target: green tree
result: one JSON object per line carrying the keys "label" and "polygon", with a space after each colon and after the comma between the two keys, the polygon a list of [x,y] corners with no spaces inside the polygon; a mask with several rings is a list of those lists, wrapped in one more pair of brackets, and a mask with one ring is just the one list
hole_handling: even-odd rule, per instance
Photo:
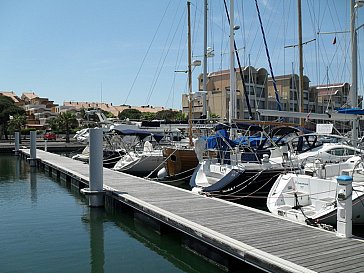
{"label": "green tree", "polygon": [[51,118],[47,119],[47,122],[46,122],[49,128],[50,129],[56,133],[58,133],[60,129],[60,121],[59,117],[49,117]]}
{"label": "green tree", "polygon": [[145,112],[143,113],[142,114],[142,119],[144,120],[148,120],[150,121],[156,119],[156,113],[150,112]]}
{"label": "green tree", "polygon": [[119,119],[122,120],[129,118],[129,119],[140,120],[142,116],[142,112],[136,109],[124,109],[118,116]]}
{"label": "green tree", "polygon": [[26,123],[26,115],[22,114],[16,114],[13,116],[11,116],[9,121],[8,122],[8,126],[10,130],[14,132],[16,131],[21,132],[21,130],[25,127]]}
{"label": "green tree", "polygon": [[108,111],[102,110],[102,112],[106,117],[107,118],[115,118],[115,117],[112,113]]}
{"label": "green tree", "polygon": [[75,113],[67,111],[69,112],[64,112],[59,114],[59,119],[58,123],[60,128],[61,129],[65,130],[66,134],[66,143],[69,143],[70,141],[70,133],[71,129],[78,127],[78,123]]}
{"label": "green tree", "polygon": [[186,120],[186,116],[180,111],[166,110],[161,110],[156,113],[156,118],[158,119],[175,121],[177,120],[181,121],[182,120]]}
{"label": "green tree", "polygon": [[215,114],[216,113],[211,113],[210,116],[211,119],[216,119],[220,118],[219,115]]}
{"label": "green tree", "polygon": [[13,116],[17,114],[22,115],[26,114],[24,109],[17,106],[15,104],[11,99],[11,98],[3,96],[0,96],[0,137],[1,139],[3,135],[5,135],[5,139],[8,139],[8,123],[10,119],[10,116]]}

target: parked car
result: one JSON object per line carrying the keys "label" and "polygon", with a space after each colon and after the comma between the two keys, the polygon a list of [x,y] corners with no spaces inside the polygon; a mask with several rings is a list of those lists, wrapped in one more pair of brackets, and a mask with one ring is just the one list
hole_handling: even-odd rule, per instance
{"label": "parked car", "polygon": [[44,140],[56,140],[56,134],[51,132],[48,132],[44,134],[43,137]]}

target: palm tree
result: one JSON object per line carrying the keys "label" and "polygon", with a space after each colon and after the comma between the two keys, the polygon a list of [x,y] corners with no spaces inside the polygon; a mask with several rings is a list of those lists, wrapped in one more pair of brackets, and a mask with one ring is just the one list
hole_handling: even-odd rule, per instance
{"label": "palm tree", "polygon": [[[21,133],[21,130],[25,127],[27,118],[26,115],[22,114],[15,114],[14,116],[10,116],[10,120],[8,122],[8,126],[11,130],[15,132],[17,131]],[[21,138],[19,140],[21,143]]]}
{"label": "palm tree", "polygon": [[19,132],[25,127],[26,123],[26,116],[24,115],[19,114],[15,114],[15,115],[10,117],[10,119],[8,123],[9,127],[15,131],[19,131]]}
{"label": "palm tree", "polygon": [[77,127],[78,122],[77,121],[75,114],[72,112],[64,112],[59,114],[59,124],[61,128],[65,130],[66,134],[66,143],[69,143],[70,141],[70,135],[69,137],[70,131],[71,129]]}

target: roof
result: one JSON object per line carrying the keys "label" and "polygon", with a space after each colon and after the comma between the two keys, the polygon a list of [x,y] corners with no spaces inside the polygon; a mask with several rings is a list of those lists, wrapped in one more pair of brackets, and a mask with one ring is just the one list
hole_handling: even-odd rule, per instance
{"label": "roof", "polygon": [[319,89],[336,88],[341,88],[345,86],[345,85],[349,85],[349,83],[334,83],[330,84],[325,84],[313,86],[310,87],[314,88]]}
{"label": "roof", "polygon": [[10,98],[16,103],[22,102],[21,101],[21,99],[12,91],[10,92],[0,92],[0,93],[1,96],[5,96]]}
{"label": "roof", "polygon": [[95,108],[110,112],[115,116],[116,116],[121,112],[126,109],[134,109],[138,110],[143,113],[148,112],[155,113],[162,110],[167,110],[163,107],[155,107],[150,105],[142,106],[120,105],[113,106],[112,103],[87,102],[69,101],[64,101],[63,105],[66,106],[72,106],[76,108],[76,109],[87,108]]}
{"label": "roof", "polygon": [[22,97],[25,97],[30,100],[35,98],[39,97],[36,93],[32,92],[24,92],[23,94],[22,92]]}

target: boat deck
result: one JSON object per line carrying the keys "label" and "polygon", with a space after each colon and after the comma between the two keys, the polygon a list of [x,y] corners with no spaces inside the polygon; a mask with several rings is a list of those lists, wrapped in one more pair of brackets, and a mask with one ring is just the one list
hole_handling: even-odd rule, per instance
{"label": "boat deck", "polygon": [[[358,238],[340,238],[333,232],[323,230],[285,220],[266,212],[214,198],[198,195],[186,190],[103,168],[103,173],[105,190],[119,200],[143,213],[218,249],[233,257],[270,272],[364,272],[364,241]],[[37,157],[43,164],[79,180],[88,181],[89,171],[89,165],[59,155],[37,150]],[[21,150],[24,155],[29,156],[29,150]]]}

